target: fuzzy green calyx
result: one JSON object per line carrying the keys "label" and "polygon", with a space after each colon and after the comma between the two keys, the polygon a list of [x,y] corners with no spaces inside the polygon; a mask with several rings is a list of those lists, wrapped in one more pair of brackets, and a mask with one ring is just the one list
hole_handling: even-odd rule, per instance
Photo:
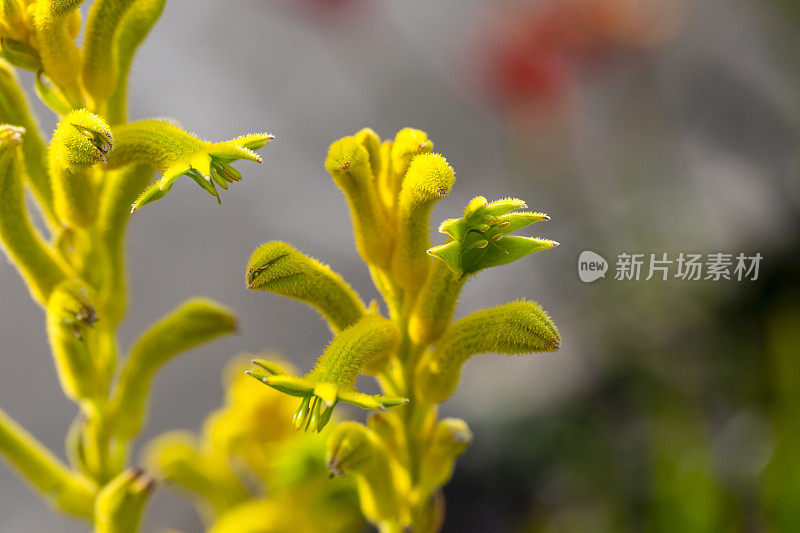
{"label": "fuzzy green calyx", "polygon": [[334,332],[338,332],[355,323],[365,314],[366,310],[360,298],[344,280],[327,266],[306,255],[285,242],[276,241],[263,244],[253,252],[246,268],[245,283],[248,289],[265,291],[299,300],[310,305],[319,311],[327,321]]}
{"label": "fuzzy green calyx", "polygon": [[546,239],[515,236],[509,234],[536,222],[550,219],[545,213],[513,212],[527,206],[521,199],[508,198],[489,203],[484,197],[475,197],[466,207],[462,218],[445,220],[439,227],[439,231],[449,236],[448,242],[432,248],[427,252],[445,263],[455,273],[460,276],[467,276],[487,268],[508,264],[530,254],[555,247],[559,243]]}
{"label": "fuzzy green calyx", "polygon": [[555,325],[545,311],[536,302],[518,301],[472,313],[454,323],[434,347],[423,356],[416,368],[417,391],[424,400],[431,403],[441,403],[455,392],[463,363],[473,355],[485,353],[519,354],[556,351],[560,346],[561,338]]}
{"label": "fuzzy green calyx", "polygon": [[384,366],[399,344],[401,336],[393,323],[377,315],[368,314],[358,322],[339,333],[330,343],[312,370],[302,378],[288,374],[276,364],[258,360],[253,361],[255,366],[248,371],[248,375],[284,393],[303,398],[292,423],[296,429],[304,428],[308,431],[320,431],[330,419],[334,407],[340,401],[353,404],[366,409],[380,409],[403,404],[406,400],[401,398],[362,394],[356,390],[356,379],[361,372],[375,371]]}
{"label": "fuzzy green calyx", "polygon": [[149,119],[120,125],[113,128],[115,137],[115,148],[108,158],[108,168],[117,168],[130,164],[146,164],[163,172],[162,177],[144,191],[132,206],[132,212],[167,195],[176,179],[185,174],[222,203],[216,185],[227,191],[228,184],[242,179],[241,174],[230,164],[241,159],[259,163],[263,160],[255,151],[267,145],[274,137],[265,133],[244,135],[227,141],[215,143],[205,141],[166,120]]}

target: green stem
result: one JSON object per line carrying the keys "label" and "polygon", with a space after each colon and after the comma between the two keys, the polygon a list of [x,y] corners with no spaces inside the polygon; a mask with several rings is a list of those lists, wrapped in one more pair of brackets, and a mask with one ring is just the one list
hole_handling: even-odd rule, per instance
{"label": "green stem", "polygon": [[22,182],[17,162],[10,158],[10,153],[0,154],[0,240],[10,260],[14,263],[27,284],[34,299],[41,305],[45,305],[51,292],[58,284],[69,276],[66,265],[58,258],[50,246],[45,243],[32,224],[26,209]]}
{"label": "green stem", "polygon": [[89,519],[92,517],[94,501],[97,489],[89,480],[74,473],[31,435],[0,409],[0,451],[17,470],[37,489],[58,508],[70,514]]}

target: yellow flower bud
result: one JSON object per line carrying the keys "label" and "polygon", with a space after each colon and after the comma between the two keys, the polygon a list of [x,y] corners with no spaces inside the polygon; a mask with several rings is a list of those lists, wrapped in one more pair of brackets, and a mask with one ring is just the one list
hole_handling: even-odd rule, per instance
{"label": "yellow flower bud", "polygon": [[359,297],[347,283],[327,266],[305,255],[286,243],[276,241],[263,244],[253,252],[247,266],[245,278],[246,286],[251,289],[266,291],[303,301],[318,310],[328,322],[333,332],[338,332],[359,320],[366,312],[364,305]]}
{"label": "yellow flower bud", "polygon": [[391,520],[398,521],[401,509],[393,474],[386,452],[376,435],[368,428],[354,422],[344,422],[335,427],[329,438],[326,459],[329,469],[333,475],[353,474],[356,478],[362,511],[368,520],[376,524]]}
{"label": "yellow flower bud", "polygon": [[463,363],[473,355],[484,353],[518,354],[555,351],[559,348],[561,340],[559,333],[547,313],[535,302],[518,301],[472,313],[454,323],[434,347],[421,358],[416,369],[416,380],[417,390],[423,400],[432,403],[441,403],[455,392]]}
{"label": "yellow flower bud", "polygon": [[222,335],[231,333],[237,329],[237,319],[228,309],[208,300],[196,298],[188,301],[164,318],[152,326],[137,340],[132,349],[121,374],[113,402],[114,417],[116,434],[124,438],[131,438],[139,432],[143,423],[152,380],[156,372],[174,356]]}
{"label": "yellow flower bud", "polygon": [[5,125],[0,127],[0,241],[8,257],[15,265],[28,286],[34,300],[44,306],[54,288],[68,276],[68,267],[44,241],[33,226],[29,217],[25,203],[24,191],[17,151],[25,132],[21,129]]}
{"label": "yellow flower bud", "polygon": [[435,154],[424,154],[416,156],[408,167],[399,196],[398,211],[398,231],[397,244],[392,261],[392,273],[399,284],[408,291],[413,293],[419,288],[425,279],[432,259],[426,253],[430,245],[429,230],[430,213],[435,203],[446,196],[452,188],[455,178],[453,169],[442,156]]}
{"label": "yellow flower bud", "polygon": [[466,449],[472,441],[473,436],[467,424],[462,420],[454,418],[445,418],[436,425],[430,442],[423,451],[420,466],[420,475],[419,486],[422,493],[426,496],[433,494],[437,489],[447,483],[452,475],[455,461]]}
{"label": "yellow flower bud", "polygon": [[423,345],[431,344],[439,339],[451,322],[459,296],[467,278],[457,275],[443,261],[434,261],[431,265],[425,282],[421,288],[410,317],[408,328],[410,337],[416,344]]}
{"label": "yellow flower bud", "polygon": [[91,171],[91,167],[100,162],[106,162],[106,156],[112,149],[113,138],[110,127],[101,117],[85,110],[79,110],[66,115],[60,122],[56,130],[48,152],[48,161],[52,181],[55,212],[65,226],[84,228],[90,226],[96,218],[98,202],[98,188]]}
{"label": "yellow flower bud", "polygon": [[99,493],[96,500],[94,517],[95,533],[126,533],[138,531],[146,503],[155,486],[155,481],[145,475],[141,469],[129,468],[118,475],[106,485]]}
{"label": "yellow flower bud", "polygon": [[357,248],[362,257],[367,263],[383,268],[388,266],[393,246],[393,234],[378,200],[370,159],[370,154],[365,146],[354,137],[345,137],[331,144],[325,164],[326,168],[339,188],[344,192],[350,208]]}

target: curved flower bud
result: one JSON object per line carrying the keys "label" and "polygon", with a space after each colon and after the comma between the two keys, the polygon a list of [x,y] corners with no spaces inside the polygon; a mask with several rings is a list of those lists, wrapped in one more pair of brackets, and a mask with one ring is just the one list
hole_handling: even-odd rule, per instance
{"label": "curved flower bud", "polygon": [[26,129],[21,147],[27,178],[43,210],[49,224],[54,226],[55,218],[53,211],[52,188],[47,168],[46,146],[40,134],[37,123],[30,111],[27,99],[12,68],[0,58],[0,121]]}
{"label": "curved flower bud", "polygon": [[0,127],[0,241],[9,259],[13,262],[28,286],[32,296],[40,305],[45,305],[55,287],[69,276],[67,266],[37,232],[30,220],[25,203],[24,190],[21,177],[20,166],[16,152],[25,132],[22,128],[4,125]]}
{"label": "curved flower bud", "polygon": [[357,248],[363,259],[369,264],[383,268],[389,265],[393,244],[393,233],[378,201],[371,164],[371,156],[366,147],[354,136],[341,138],[331,145],[325,163],[325,167],[338,187],[342,190],[349,204]]}
{"label": "curved flower bud", "polygon": [[514,236],[508,234],[538,221],[550,219],[543,213],[512,212],[527,206],[522,200],[507,198],[490,203],[483,197],[476,197],[466,206],[463,218],[446,220],[439,226],[439,231],[449,236],[448,242],[432,248],[427,252],[445,263],[455,273],[460,276],[468,276],[486,268],[508,264],[529,254],[558,246],[557,242],[545,239]]}
{"label": "curved flower bud", "polygon": [[397,460],[402,464],[408,464],[409,456],[408,440],[405,431],[402,420],[396,416],[392,416],[390,412],[386,411],[379,411],[371,414],[367,419],[367,425],[380,440],[385,449]]}
{"label": "curved flower bud", "polygon": [[70,113],[63,118],[56,129],[48,153],[48,160],[52,181],[55,212],[63,224],[70,227],[89,227],[96,219],[98,200],[98,188],[89,169],[96,164],[104,161],[113,148],[113,138],[110,127],[101,117],[85,110],[78,110]]}
{"label": "curved flower bud", "polygon": [[190,177],[205,190],[221,202],[215,184],[227,191],[228,183],[241,180],[241,174],[231,166],[232,162],[242,159],[260,163],[263,159],[254,151],[269,143],[275,137],[265,133],[244,135],[228,141],[216,143],[205,141],[165,120],[150,119],[119,125],[114,128],[115,149],[108,158],[108,168],[117,168],[130,164],[147,164],[163,172],[162,178],[146,189],[132,206],[132,212],[167,195],[176,179],[183,175]]}
{"label": "curved flower bud", "polygon": [[146,503],[155,486],[155,481],[138,468],[129,468],[119,474],[107,484],[103,488],[98,494],[95,503],[94,521],[95,533],[126,533],[138,530]]}
{"label": "curved flower bud", "polygon": [[118,65],[113,56],[114,52],[114,41],[122,19],[135,0],[95,0],[90,8],[83,40],[83,60],[82,81],[84,87],[96,104],[105,100],[113,91],[116,86],[118,73],[117,69]]}
{"label": "curved flower bud", "polygon": [[456,274],[442,261],[436,261],[429,267],[429,272],[416,300],[409,319],[408,329],[410,337],[416,344],[424,346],[431,344],[438,340],[450,324],[462,289],[467,279]]}
{"label": "curved flower bud", "polygon": [[555,325],[545,311],[536,302],[518,301],[472,313],[454,323],[434,347],[423,356],[416,367],[416,377],[417,391],[423,400],[430,403],[441,403],[455,392],[463,363],[473,355],[484,353],[518,354],[556,351],[560,346],[561,338]]}
{"label": "curved flower bud", "polygon": [[97,359],[97,334],[93,327],[98,319],[92,302],[93,296],[87,286],[78,280],[67,280],[58,286],[50,296],[47,306],[47,331],[62,387],[68,397],[74,400],[93,399],[104,396],[108,387],[108,373]]}
{"label": "curved flower bud", "polygon": [[424,448],[420,464],[420,478],[419,485],[421,492],[427,496],[433,493],[440,487],[446,484],[452,476],[454,465],[457,458],[462,455],[473,439],[472,433],[464,420],[453,418],[445,418],[438,423],[435,428],[429,444]]}
{"label": "curved flower bud", "polygon": [[145,462],[148,467],[169,481],[202,497],[210,506],[214,513],[218,515],[250,497],[241,480],[228,464],[226,457],[200,451],[200,445],[192,434],[184,431],[173,431],[160,436],[148,444],[144,452]]}
{"label": "curved flower bud", "polygon": [[84,104],[84,99],[78,80],[81,64],[80,52],[75,43],[75,20],[79,21],[80,15],[78,9],[84,0],[38,0],[33,6],[36,40],[44,71],[47,75],[62,91],[73,108],[81,108]]}
{"label": "curved flower bud", "polygon": [[364,371],[371,373],[379,372],[400,344],[400,333],[394,323],[378,315],[368,314],[356,323],[349,327],[334,338],[326,349],[309,375],[314,380],[335,383],[338,387],[351,390],[355,389],[357,376]]}
{"label": "curved flower bud", "polygon": [[223,335],[235,332],[237,325],[236,317],[228,309],[208,300],[197,298],[188,301],[164,318],[149,328],[136,342],[122,371],[115,395],[113,406],[116,434],[124,438],[130,438],[138,433],[145,419],[146,405],[150,390],[150,384],[156,372],[166,363],[178,354]]}
{"label": "curved flower bud", "polygon": [[56,507],[67,513],[87,519],[91,519],[93,512],[93,505],[97,492],[96,484],[80,474],[73,472],[32,435],[0,409],[0,452],[9,463],[13,467],[47,500]]}
{"label": "curved flower bud", "polygon": [[352,474],[356,479],[362,512],[371,523],[378,524],[387,521],[399,521],[401,508],[398,490],[394,483],[395,477],[385,450],[377,436],[370,430],[362,425],[354,422],[344,422],[334,428],[328,440],[326,459],[330,472],[337,476]]}
{"label": "curved flower bud", "polygon": [[293,426],[298,429],[303,428],[307,431],[320,431],[329,421],[334,407],[339,401],[353,404],[366,409],[379,409],[404,404],[408,400],[401,398],[362,394],[356,390],[356,379],[360,373],[381,365],[396,350],[400,340],[400,335],[393,323],[379,316],[370,314],[337,335],[331,342],[311,372],[301,378],[287,374],[276,364],[258,360],[252,361],[256,366],[246,373],[252,377],[284,393],[303,398],[293,420]]}
{"label": "curved flower bud", "polygon": [[28,43],[18,41],[11,38],[0,37],[0,51],[5,59],[15,67],[22,68],[36,72],[42,69],[41,59],[37,50]]}
{"label": "curved flower bud", "polygon": [[364,128],[354,135],[355,140],[363,145],[369,155],[369,161],[372,174],[374,180],[379,176],[382,167],[381,154],[381,138],[370,128]]}
{"label": "curved flower bud", "polygon": [[106,105],[106,116],[112,125],[127,122],[127,99],[128,79],[131,65],[136,51],[161,15],[167,0],[135,0],[119,23],[114,42],[114,56],[116,60],[117,79],[114,91],[108,98]]}
{"label": "curved flower bud", "polygon": [[127,301],[124,246],[127,223],[130,217],[130,206],[151,181],[154,173],[152,167],[145,165],[138,165],[104,173],[102,194],[100,194],[97,219],[97,235],[103,245],[104,268],[96,269],[100,278],[97,285],[102,300],[99,304],[110,325],[115,326],[121,321],[124,315]]}
{"label": "curved flower bud", "polygon": [[398,207],[398,233],[397,246],[392,259],[392,273],[399,284],[408,292],[415,292],[424,281],[431,263],[426,251],[430,244],[429,237],[429,220],[431,211],[435,203],[449,194],[455,179],[453,169],[440,154],[424,154],[415,157],[408,167],[399,196]]}
{"label": "curved flower bud", "polygon": [[426,132],[412,128],[407,127],[400,130],[396,135],[394,140],[391,145],[390,158],[389,164],[391,168],[393,180],[391,190],[394,199],[396,200],[403,185],[407,171],[412,160],[418,155],[423,154],[432,153],[433,149],[433,143],[427,136]]}
{"label": "curved flower bud", "polygon": [[327,321],[334,332],[338,332],[353,324],[366,314],[366,310],[360,298],[344,280],[327,266],[300,252],[287,243],[276,241],[263,244],[253,252],[247,266],[245,280],[247,288],[265,291],[299,300],[310,305],[319,311]]}

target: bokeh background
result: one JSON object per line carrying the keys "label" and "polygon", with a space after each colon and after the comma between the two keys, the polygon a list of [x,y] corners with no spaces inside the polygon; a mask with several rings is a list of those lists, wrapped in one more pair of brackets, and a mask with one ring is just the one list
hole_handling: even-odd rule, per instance
{"label": "bokeh background", "polygon": [[[233,307],[241,316],[242,332],[174,360],[155,382],[150,421],[140,443],[170,428],[199,429],[205,414],[221,403],[220,372],[235,354],[273,348],[306,369],[329,338],[327,328],[308,307],[244,288],[243,267],[252,250],[264,240],[283,239],[332,265],[367,299],[378,296],[354,248],[345,202],[322,167],[329,142],[369,125],[386,138],[406,125],[424,129],[457,171],[456,188],[434,211],[433,222],[456,215],[472,196],[518,196],[553,218],[534,229],[562,246],[479,276],[466,287],[457,315],[524,296],[539,301],[558,323],[565,343],[556,354],[516,358],[487,355],[468,362],[460,389],[443,411],[467,419],[476,436],[447,489],[447,531],[800,531],[800,189],[798,175],[800,9],[794,0],[375,0],[172,0],[137,57],[131,88],[131,117],[170,116],[205,138],[221,139],[264,129],[277,135],[262,165],[243,169],[246,178],[224,195],[221,209],[200,189],[181,179],[170,196],[136,214],[129,229],[131,299],[122,342],[190,296],[206,295]],[[61,394],[43,333],[43,317],[9,264],[0,265],[0,405],[51,448],[63,454],[63,436],[76,410]],[[613,260],[620,253],[762,253],[758,281],[614,281]],[[0,532],[84,531],[82,524],[54,515],[0,462]],[[144,530],[199,531],[202,525],[187,501],[165,489],[153,499]],[[577,278],[577,257],[588,248],[612,261],[608,278],[586,285]],[[54,116],[39,106],[44,128],[54,128]]]}

